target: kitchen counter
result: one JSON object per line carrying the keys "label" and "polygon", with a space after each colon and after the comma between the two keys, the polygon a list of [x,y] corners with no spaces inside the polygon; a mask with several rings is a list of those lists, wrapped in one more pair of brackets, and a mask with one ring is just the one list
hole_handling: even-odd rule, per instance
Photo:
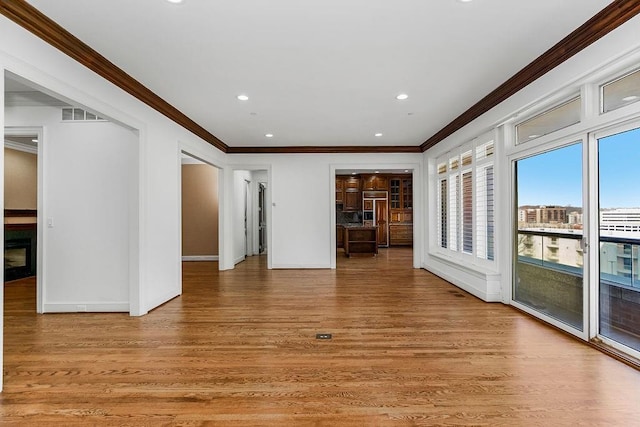
{"label": "kitchen counter", "polygon": [[344,246],[345,254],[349,257],[354,254],[365,254],[374,256],[378,254],[377,233],[377,226],[364,226],[361,224],[343,224],[344,230]]}

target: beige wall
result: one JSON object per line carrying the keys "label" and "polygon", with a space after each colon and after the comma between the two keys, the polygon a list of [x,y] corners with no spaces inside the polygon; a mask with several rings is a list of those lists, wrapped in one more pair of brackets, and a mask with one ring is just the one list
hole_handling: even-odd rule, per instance
{"label": "beige wall", "polygon": [[215,167],[204,164],[182,164],[182,256],[203,256],[218,255],[218,171]]}
{"label": "beige wall", "polygon": [[5,196],[4,209],[37,209],[37,155],[16,150],[4,148],[5,160]]}

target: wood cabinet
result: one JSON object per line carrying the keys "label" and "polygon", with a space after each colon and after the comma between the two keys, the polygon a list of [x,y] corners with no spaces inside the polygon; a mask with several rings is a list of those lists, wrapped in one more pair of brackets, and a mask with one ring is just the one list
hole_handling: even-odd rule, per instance
{"label": "wood cabinet", "polygon": [[341,225],[337,225],[336,228],[336,245],[339,249],[340,248],[344,247],[344,227]]}
{"label": "wood cabinet", "polygon": [[372,190],[389,191],[389,186],[388,177],[385,175],[376,174],[374,175],[361,175],[362,181],[362,190]]}
{"label": "wood cabinet", "polygon": [[393,223],[389,225],[390,245],[393,246],[412,245],[413,241],[413,228],[412,224],[393,224]]}
{"label": "wood cabinet", "polygon": [[361,209],[361,205],[362,201],[361,196],[361,192],[357,191],[346,191],[344,194],[344,200],[343,211],[349,212],[358,211]]}
{"label": "wood cabinet", "polygon": [[344,194],[345,178],[340,176],[336,176],[335,181],[335,194],[336,204],[343,204],[344,202]]}
{"label": "wood cabinet", "polygon": [[342,211],[347,212],[352,212],[361,210],[362,199],[361,194],[361,181],[359,176],[336,176],[336,204],[342,204]]}
{"label": "wood cabinet", "polygon": [[413,229],[412,225],[413,219],[413,199],[412,176],[409,174],[405,175],[390,176],[389,180],[389,192],[390,216],[389,237],[390,245],[411,245],[413,242]]}
{"label": "wood cabinet", "polygon": [[377,231],[375,227],[370,227],[361,226],[357,227],[344,227],[344,247],[346,256],[350,256],[353,254],[365,254],[376,255],[378,252],[378,246],[376,238]]}

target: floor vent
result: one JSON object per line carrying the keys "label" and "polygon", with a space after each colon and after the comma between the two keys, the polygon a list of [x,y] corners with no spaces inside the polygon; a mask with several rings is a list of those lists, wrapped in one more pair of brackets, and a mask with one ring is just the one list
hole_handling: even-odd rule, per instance
{"label": "floor vent", "polygon": [[332,339],[332,334],[328,333],[320,333],[316,334],[316,339],[321,340],[328,340]]}

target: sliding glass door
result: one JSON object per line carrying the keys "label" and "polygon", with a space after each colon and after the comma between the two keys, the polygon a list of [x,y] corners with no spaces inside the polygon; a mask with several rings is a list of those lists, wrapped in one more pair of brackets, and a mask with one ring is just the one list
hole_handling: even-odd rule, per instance
{"label": "sliding glass door", "polygon": [[514,221],[516,225],[514,236],[512,303],[522,309],[578,336],[593,339],[640,358],[640,178],[640,125],[589,135],[589,143],[578,142],[519,158],[514,163],[515,193]]}
{"label": "sliding glass door", "polygon": [[603,135],[597,137],[598,163],[598,214],[599,272],[597,294],[597,325],[599,338],[610,344],[629,348],[640,353],[640,182],[638,169],[640,165],[640,127],[626,131]]}
{"label": "sliding glass door", "polygon": [[585,329],[585,301],[583,235],[583,143],[579,142],[515,161],[516,194],[516,207],[515,211],[517,228],[514,244],[514,277],[512,299],[520,307],[562,328],[577,331],[580,336]]}

